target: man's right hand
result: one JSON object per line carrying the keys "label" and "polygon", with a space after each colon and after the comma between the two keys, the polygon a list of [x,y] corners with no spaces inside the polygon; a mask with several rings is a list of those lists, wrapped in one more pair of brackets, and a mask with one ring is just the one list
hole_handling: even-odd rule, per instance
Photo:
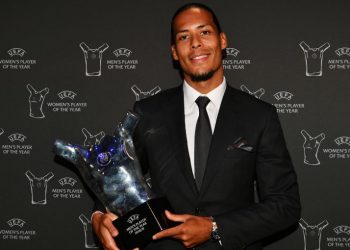
{"label": "man's right hand", "polygon": [[112,222],[114,220],[118,218],[117,215],[116,215],[112,213],[109,212],[105,213],[94,213],[92,217],[92,223],[95,234],[96,233],[100,240],[105,250],[119,250],[113,238],[117,236],[118,235],[118,231],[114,226]]}

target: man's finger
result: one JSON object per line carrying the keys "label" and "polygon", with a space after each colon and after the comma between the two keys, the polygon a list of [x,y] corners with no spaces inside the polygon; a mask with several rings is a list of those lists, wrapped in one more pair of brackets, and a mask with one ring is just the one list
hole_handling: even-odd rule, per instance
{"label": "man's finger", "polygon": [[168,219],[172,221],[179,222],[184,222],[190,218],[191,216],[192,215],[184,214],[174,214],[167,210],[166,209],[165,213]]}
{"label": "man's finger", "polygon": [[173,227],[162,231],[154,235],[153,235],[152,239],[155,240],[167,237],[175,237],[175,239],[177,235],[181,234],[181,225],[178,226],[174,227]]}
{"label": "man's finger", "polygon": [[116,237],[118,235],[118,231],[117,230],[113,224],[112,221],[118,218],[117,216],[112,213],[106,213],[104,219],[103,217],[102,223],[107,229],[113,237]]}
{"label": "man's finger", "polygon": [[105,250],[119,250],[119,249],[116,244],[110,233],[108,229],[104,228],[106,229],[101,229],[101,235],[100,239],[102,243]]}
{"label": "man's finger", "polygon": [[113,221],[119,217],[113,213],[109,212],[107,212],[106,215]]}
{"label": "man's finger", "polygon": [[113,224],[112,221],[118,218],[115,214],[111,213],[105,213],[102,219],[101,225],[102,224],[100,231],[101,238],[100,236],[100,238],[102,242],[105,249],[108,250],[119,250],[119,248],[117,247],[115,242],[113,238],[117,236],[118,235],[118,231]]}

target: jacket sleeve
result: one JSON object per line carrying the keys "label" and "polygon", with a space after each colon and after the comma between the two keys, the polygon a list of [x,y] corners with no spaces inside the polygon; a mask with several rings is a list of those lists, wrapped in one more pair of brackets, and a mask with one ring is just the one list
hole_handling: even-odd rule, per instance
{"label": "jacket sleeve", "polygon": [[276,110],[272,105],[265,119],[265,124],[259,140],[259,144],[257,148],[256,169],[256,179],[260,202],[246,208],[214,216],[219,228],[224,249],[241,249],[255,242],[272,235],[297,223],[300,217],[301,208],[296,174],[293,167],[285,142],[283,134]]}

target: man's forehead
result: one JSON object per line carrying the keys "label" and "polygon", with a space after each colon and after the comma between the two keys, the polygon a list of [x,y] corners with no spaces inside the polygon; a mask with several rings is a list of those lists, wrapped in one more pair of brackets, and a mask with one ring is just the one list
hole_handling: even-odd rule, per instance
{"label": "man's forehead", "polygon": [[176,33],[190,29],[200,29],[206,26],[210,26],[215,27],[215,26],[211,13],[206,10],[198,8],[190,8],[178,14],[174,21],[174,28],[173,26],[175,33]]}

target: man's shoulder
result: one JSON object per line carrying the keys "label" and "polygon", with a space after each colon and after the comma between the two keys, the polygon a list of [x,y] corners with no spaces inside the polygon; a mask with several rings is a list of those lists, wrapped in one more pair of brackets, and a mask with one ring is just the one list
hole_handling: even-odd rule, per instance
{"label": "man's shoulder", "polygon": [[230,96],[234,99],[237,104],[248,109],[252,109],[258,111],[266,111],[270,110],[274,108],[273,105],[253,96],[253,95],[250,94],[241,90],[228,85],[227,87],[227,91]]}

